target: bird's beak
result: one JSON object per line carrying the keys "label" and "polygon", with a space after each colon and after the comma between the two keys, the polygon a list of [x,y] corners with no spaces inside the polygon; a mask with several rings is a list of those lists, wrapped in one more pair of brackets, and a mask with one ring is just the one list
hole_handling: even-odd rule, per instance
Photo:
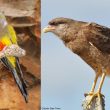
{"label": "bird's beak", "polygon": [[50,25],[48,26],[43,29],[43,33],[51,32],[51,31],[55,29],[55,27]]}

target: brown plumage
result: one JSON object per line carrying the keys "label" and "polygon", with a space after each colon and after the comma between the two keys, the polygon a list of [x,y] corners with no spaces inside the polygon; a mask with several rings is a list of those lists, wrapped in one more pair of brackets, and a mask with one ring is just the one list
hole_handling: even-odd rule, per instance
{"label": "brown plumage", "polygon": [[[94,83],[92,87],[91,93],[94,95],[93,96],[93,97],[100,94],[102,85],[105,77],[105,75],[110,75],[110,28],[105,27],[95,23],[90,23],[79,21],[74,20],[67,18],[55,18],[49,22],[49,26],[43,29],[45,30],[42,31],[47,32],[51,32],[58,36],[64,43],[66,47],[68,47],[73,52],[82,58],[87,64],[91,66],[91,68],[95,71],[96,75]],[[102,74],[102,78],[99,87],[98,92],[97,94],[93,94],[95,87],[96,83],[97,80],[99,76],[101,76]]]}
{"label": "brown plumage", "polygon": [[[97,72],[97,68],[99,67],[106,68],[104,69],[108,68],[109,70],[110,62],[110,29],[106,27],[99,25],[95,23],[90,23],[78,21],[66,18],[55,18],[49,22],[49,26],[50,28],[46,31],[53,32],[55,34],[64,42],[65,46],[66,46],[71,49],[74,53],[78,55],[89,65]],[[54,28],[51,30],[52,26]],[[106,73],[109,74],[110,74],[110,72]]]}

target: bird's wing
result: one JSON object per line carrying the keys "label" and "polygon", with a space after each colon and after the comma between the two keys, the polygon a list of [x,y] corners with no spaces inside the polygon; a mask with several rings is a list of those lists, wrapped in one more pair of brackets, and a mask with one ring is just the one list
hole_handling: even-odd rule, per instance
{"label": "bird's wing", "polygon": [[93,23],[90,24],[85,26],[84,26],[82,30],[83,30],[83,34],[87,37],[88,42],[92,43],[94,46],[102,52],[105,53],[110,54],[110,29],[106,27]]}
{"label": "bird's wing", "polygon": [[14,29],[11,25],[7,25],[9,26],[7,27],[8,29],[8,33],[7,31],[8,36],[13,44],[17,44],[17,37]]}

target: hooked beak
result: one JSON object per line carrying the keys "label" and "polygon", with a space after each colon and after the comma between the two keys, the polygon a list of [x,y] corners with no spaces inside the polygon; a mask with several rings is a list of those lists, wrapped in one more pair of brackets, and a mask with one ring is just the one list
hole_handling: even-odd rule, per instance
{"label": "hooked beak", "polygon": [[43,33],[51,32],[51,31],[55,29],[55,27],[50,25],[48,26],[43,29]]}

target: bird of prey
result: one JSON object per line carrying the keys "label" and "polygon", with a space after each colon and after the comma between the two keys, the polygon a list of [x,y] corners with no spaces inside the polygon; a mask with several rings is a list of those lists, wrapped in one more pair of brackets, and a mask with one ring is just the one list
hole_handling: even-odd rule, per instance
{"label": "bird of prey", "polygon": [[[26,88],[27,88],[26,86],[26,82],[25,82],[21,68],[19,62],[17,47],[18,43],[17,45],[17,39],[16,34],[13,27],[7,23],[5,16],[1,13],[0,14],[0,55],[1,53],[4,55],[1,55],[1,61],[9,70],[12,74],[15,80],[16,84],[17,84],[19,89],[24,97],[24,98],[26,102],[28,101],[27,96],[28,96]],[[10,49],[12,48],[13,51],[9,51],[11,50]],[[22,54],[24,54],[26,53],[23,51],[21,51],[25,53]],[[14,52],[17,52],[15,53],[13,53],[14,50]],[[5,57],[2,57],[3,56]]]}
{"label": "bird of prey", "polygon": [[[65,46],[69,48],[73,52],[82,58],[95,72],[96,73],[94,81],[90,92],[88,95],[91,95],[92,99],[91,97],[90,103],[92,101],[95,96],[96,98],[96,96],[100,98],[101,94],[101,90],[105,77],[106,76],[110,75],[110,28],[91,22],[91,23],[79,21],[67,18],[60,17],[62,18],[56,18],[50,21],[48,26],[43,29],[43,31],[44,33],[49,32],[51,32],[58,36],[58,38],[62,40]],[[96,84],[97,81],[99,76],[101,76],[101,80],[97,91],[95,93],[94,91]]]}

